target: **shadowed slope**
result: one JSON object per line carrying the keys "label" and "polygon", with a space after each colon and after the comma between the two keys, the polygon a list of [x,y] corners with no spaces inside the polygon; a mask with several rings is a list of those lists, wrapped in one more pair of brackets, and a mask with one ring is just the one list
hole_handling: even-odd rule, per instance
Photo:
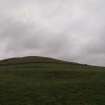
{"label": "shadowed slope", "polygon": [[[2,60],[0,60],[0,66],[9,66],[13,65],[11,66],[18,65],[28,65],[32,64],[36,65],[34,64],[38,65],[39,63],[40,66],[44,64],[45,65],[52,64],[50,65],[57,64],[55,65],[59,64],[59,67],[61,67],[64,65],[68,66],[70,68],[71,67],[78,68],[82,68],[80,69],[85,68],[89,68],[87,69],[91,68],[96,69],[101,68],[99,69],[103,68],[102,69],[105,67],[93,66],[94,65],[81,64],[74,62],[72,62],[60,60],[53,58],[46,57],[36,56],[27,56],[25,57],[20,57],[14,58],[10,58]],[[60,66],[61,64],[62,66]]]}
{"label": "shadowed slope", "polygon": [[[45,57],[35,56],[28,56],[26,57],[21,57],[15,58],[11,58],[3,60],[0,61],[0,64],[16,64],[21,63],[19,64],[24,63],[71,63],[69,62],[60,60],[52,58]],[[78,63],[73,63],[76,64]]]}

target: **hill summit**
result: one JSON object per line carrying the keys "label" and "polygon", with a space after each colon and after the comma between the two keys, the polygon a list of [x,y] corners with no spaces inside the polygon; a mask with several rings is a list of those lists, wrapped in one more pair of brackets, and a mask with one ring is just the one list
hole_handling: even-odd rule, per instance
{"label": "hill summit", "polygon": [[[32,63],[69,63],[70,65],[71,62],[60,60],[53,58],[46,57],[36,56],[27,56],[25,57],[21,57],[13,58],[5,59],[0,61],[0,65],[5,65],[9,64],[7,65],[12,64],[19,64]],[[72,64],[79,64],[77,63],[73,63],[72,61]]]}
{"label": "hill summit", "polygon": [[41,67],[41,64],[45,64],[45,65],[50,63],[51,64],[58,64],[65,65],[74,66],[76,68],[77,67],[82,68],[87,67],[85,68],[89,67],[88,68],[92,67],[95,68],[93,67],[98,68],[103,68],[105,67],[90,65],[86,64],[82,64],[75,62],[71,62],[58,59],[54,58],[39,56],[26,56],[22,57],[18,57],[10,58],[2,60],[0,60],[0,66],[4,66],[9,65],[7,66],[12,65],[20,65],[25,64],[26,65],[38,63],[37,64],[39,63]]}

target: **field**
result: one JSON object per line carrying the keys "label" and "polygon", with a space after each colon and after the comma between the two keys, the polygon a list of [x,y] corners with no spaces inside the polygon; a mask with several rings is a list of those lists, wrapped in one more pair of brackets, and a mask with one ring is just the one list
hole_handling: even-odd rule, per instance
{"label": "field", "polygon": [[65,62],[48,58],[34,57],[27,57],[25,58],[20,58],[5,60],[0,62],[0,105],[105,105],[105,68],[103,67],[90,66],[86,65],[82,65],[74,63]]}

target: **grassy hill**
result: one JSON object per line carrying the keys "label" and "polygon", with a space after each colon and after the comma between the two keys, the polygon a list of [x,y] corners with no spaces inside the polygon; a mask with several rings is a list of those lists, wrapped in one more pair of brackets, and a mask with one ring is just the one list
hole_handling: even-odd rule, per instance
{"label": "grassy hill", "polygon": [[105,105],[105,68],[103,67],[92,66],[86,65],[80,65],[82,64],[68,62],[54,59],[45,57],[36,57],[32,56],[30,57],[16,58],[8,59],[0,61],[0,105]]}

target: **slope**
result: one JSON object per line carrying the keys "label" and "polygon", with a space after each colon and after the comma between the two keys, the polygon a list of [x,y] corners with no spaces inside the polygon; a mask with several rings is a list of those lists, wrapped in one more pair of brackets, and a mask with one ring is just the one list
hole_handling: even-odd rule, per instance
{"label": "slope", "polygon": [[83,65],[76,63],[67,62],[50,58],[44,57],[35,57],[30,56],[32,57],[13,58],[0,61],[0,104],[3,105],[104,105],[105,103],[105,68],[103,67],[91,66],[87,65]]}

